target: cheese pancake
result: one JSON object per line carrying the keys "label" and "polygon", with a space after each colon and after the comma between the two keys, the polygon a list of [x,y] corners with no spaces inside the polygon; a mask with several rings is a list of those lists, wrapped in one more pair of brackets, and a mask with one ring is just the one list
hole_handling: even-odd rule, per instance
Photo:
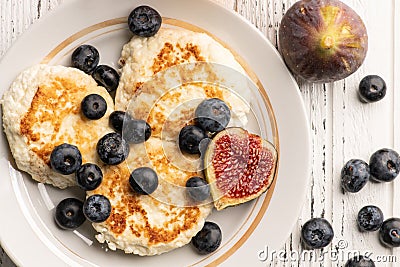
{"label": "cheese pancake", "polygon": [[[63,143],[68,143],[78,147],[82,155],[82,163],[89,162],[98,163],[99,161],[95,148],[98,140],[106,133],[112,131],[108,125],[108,118],[113,109],[113,101],[106,89],[97,85],[92,77],[74,68],[59,66],[37,65],[22,72],[4,94],[2,100],[4,130],[8,140],[12,154],[19,169],[28,173],[37,181],[50,184],[60,188],[76,185],[74,174],[68,175],[59,174],[51,169],[49,159],[54,147]],[[83,98],[87,95],[92,93],[99,94],[106,100],[108,107],[105,116],[98,120],[89,120],[81,112],[80,105]]]}
{"label": "cheese pancake", "polygon": [[[117,166],[105,166],[103,181],[99,188],[88,194],[101,194],[108,197],[112,205],[111,215],[105,222],[92,224],[99,233],[96,237],[100,243],[106,242],[111,250],[121,249],[128,253],[132,253],[140,255],[157,255],[185,245],[190,242],[191,238],[203,227],[206,218],[210,213],[213,207],[209,200],[202,204],[195,206],[185,194],[185,184],[190,177],[202,174],[196,170],[197,161],[181,157],[176,144],[152,137],[143,144],[131,145],[131,153],[126,161]],[[159,179],[159,184],[155,192],[150,195],[139,195],[130,188],[129,181],[129,175],[134,169],[145,166],[150,167],[156,171]]]}
{"label": "cheese pancake", "polygon": [[247,115],[250,110],[250,106],[242,98],[232,91],[217,84],[198,82],[184,84],[170,89],[162,85],[157,86],[153,86],[155,82],[153,80],[146,83],[140,88],[140,92],[131,102],[127,109],[132,116],[138,119],[146,120],[152,128],[152,136],[156,136],[163,139],[174,141],[178,140],[180,130],[185,126],[193,123],[196,107],[204,100],[208,98],[218,98],[222,100],[227,104],[231,111],[231,118],[228,127],[242,127],[247,124]]}
{"label": "cheese pancake", "polygon": [[[230,68],[243,75],[245,72],[232,53],[218,42],[206,34],[191,31],[180,28],[161,28],[155,36],[146,38],[135,36],[124,46],[121,54],[120,63],[122,67],[121,73],[121,77],[115,100],[116,110],[125,110],[128,106],[132,98],[134,98],[138,89],[156,74],[166,70],[170,67],[186,63],[203,62],[216,63]],[[240,95],[249,101],[249,92],[244,88],[239,88]]]}

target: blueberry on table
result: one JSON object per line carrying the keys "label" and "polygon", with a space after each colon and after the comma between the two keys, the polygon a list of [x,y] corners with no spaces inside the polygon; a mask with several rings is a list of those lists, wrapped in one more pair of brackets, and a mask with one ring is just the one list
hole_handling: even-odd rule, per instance
{"label": "blueberry on table", "polygon": [[122,132],[123,127],[124,123],[132,119],[130,115],[127,113],[123,111],[114,111],[110,114],[109,118],[109,122],[112,128],[116,131],[120,133]]}
{"label": "blueberry on table", "polygon": [[128,18],[128,24],[129,28],[133,34],[143,37],[148,37],[153,36],[157,33],[161,26],[162,22],[162,18],[160,14],[153,8],[149,6],[142,5],[135,8],[130,14]]}
{"label": "blueberry on table", "polygon": [[346,262],[345,267],[375,267],[373,260],[363,255],[358,255],[351,258]]}
{"label": "blueberry on table", "polygon": [[202,201],[206,199],[210,196],[210,188],[208,184],[203,178],[195,176],[187,180],[186,185],[186,191],[188,195],[192,200],[197,201]]}
{"label": "blueberry on table", "polygon": [[372,205],[367,205],[369,206],[365,206],[358,212],[357,221],[359,228],[362,231],[375,231],[379,230],[383,222],[384,217],[382,212],[380,208],[376,206]]}
{"label": "blueberry on table", "polygon": [[76,181],[78,186],[82,189],[86,191],[88,191],[96,189],[101,183],[103,178],[103,174],[99,166],[95,164],[91,163],[88,163],[84,164],[77,170],[76,175]]}
{"label": "blueberry on table", "polygon": [[77,48],[76,48],[72,54],[71,58],[72,66],[81,70],[88,74],[92,73],[98,64],[100,58],[98,50],[94,47],[90,45],[82,45]]}
{"label": "blueberry on table", "polygon": [[199,154],[200,152],[199,146],[201,141],[206,138],[207,138],[207,136],[204,130],[194,125],[189,125],[182,128],[179,134],[179,147],[181,150],[190,154]]}
{"label": "blueberry on table", "polygon": [[371,177],[374,180],[378,182],[389,182],[395,179],[398,175],[400,171],[400,163],[399,154],[395,151],[391,149],[384,148],[377,151],[371,155],[369,164]]}
{"label": "blueberry on table", "polygon": [[344,165],[341,171],[341,186],[345,191],[354,193],[358,192],[365,186],[368,181],[370,177],[370,169],[368,165],[365,161],[358,159],[351,159]]}
{"label": "blueberry on table", "polygon": [[204,225],[202,229],[192,238],[191,242],[192,244],[199,254],[208,254],[214,251],[220,246],[222,239],[222,233],[220,228],[216,223],[207,221]]}
{"label": "blueberry on table", "polygon": [[52,169],[59,173],[64,175],[68,175],[73,173],[79,169],[82,163],[82,158],[81,154],[79,150],[76,146],[69,144],[65,143],[55,147],[52,152],[50,156],[50,164]]}
{"label": "blueberry on table", "polygon": [[152,193],[157,189],[158,185],[158,177],[155,171],[152,169],[148,167],[142,167],[135,169],[131,174],[129,178],[129,183],[132,189],[136,192],[143,195],[148,195]]}
{"label": "blueberry on table", "polygon": [[398,218],[390,218],[386,220],[385,220],[382,225],[379,231],[379,236],[381,243],[388,247],[400,247],[400,219]]}
{"label": "blueberry on table", "polygon": [[125,123],[122,128],[122,135],[125,140],[129,143],[133,143],[135,144],[142,143],[146,141],[150,138],[151,134],[151,128],[149,124],[145,121],[144,120],[130,119],[131,120],[126,120]]}
{"label": "blueberry on table", "polygon": [[109,200],[106,196],[98,194],[96,194],[88,197],[85,201],[83,205],[83,213],[86,218],[90,221],[95,223],[99,223],[105,221],[110,216],[111,212],[111,204]]}
{"label": "blueberry on table", "polygon": [[128,143],[123,139],[121,134],[114,132],[107,134],[100,139],[97,144],[96,149],[99,156],[102,161],[107,164],[112,165],[116,165],[122,162],[126,159],[129,154],[130,149]]}
{"label": "blueberry on table", "polygon": [[303,243],[307,249],[318,249],[323,248],[330,244],[334,236],[334,232],[330,223],[326,219],[322,218],[314,218],[307,221],[303,226],[301,230],[301,238]]}
{"label": "blueberry on table", "polygon": [[195,124],[197,125],[206,131],[213,132],[218,132],[223,130],[228,124],[230,120],[231,116],[230,110],[226,103],[220,99],[216,98],[210,98],[212,99],[207,99],[201,102],[198,106],[195,111]]}
{"label": "blueberry on table", "polygon": [[377,75],[367,75],[360,81],[358,94],[359,93],[360,100],[366,103],[370,103],[379,101],[379,100],[383,99],[386,94],[386,90],[387,90],[385,81],[379,76]]}
{"label": "blueberry on table", "polygon": [[88,95],[82,100],[81,105],[81,109],[84,116],[91,120],[96,120],[102,118],[105,114],[107,110],[107,103],[105,99],[101,96],[97,94],[91,94],[89,95]]}
{"label": "blueberry on table", "polygon": [[109,93],[113,92],[118,88],[120,77],[117,71],[111,67],[107,65],[99,65],[99,66],[95,68],[92,74],[92,76],[99,85],[104,87]]}
{"label": "blueberry on table", "polygon": [[67,230],[72,230],[77,228],[84,223],[86,219],[83,213],[83,202],[75,198],[66,198],[58,203],[55,209],[55,213],[54,217],[57,224],[61,228]]}

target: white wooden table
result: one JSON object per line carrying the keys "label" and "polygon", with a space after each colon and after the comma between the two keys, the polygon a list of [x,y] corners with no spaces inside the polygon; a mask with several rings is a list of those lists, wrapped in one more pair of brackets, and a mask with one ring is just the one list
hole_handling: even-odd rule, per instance
{"label": "white wooden table", "polygon": [[[307,110],[312,136],[312,162],[311,181],[307,191],[307,197],[294,229],[285,244],[271,263],[265,262],[265,266],[343,266],[349,252],[372,253],[371,258],[376,259],[376,266],[400,266],[400,249],[386,249],[379,243],[377,233],[360,233],[356,226],[356,215],[359,209],[367,204],[375,204],[382,209],[386,218],[394,216],[400,217],[400,178],[394,182],[382,184],[370,183],[358,194],[344,194],[340,187],[340,171],[344,163],[351,158],[361,158],[368,162],[370,155],[379,148],[388,147],[400,151],[400,0],[342,0],[353,8],[365,21],[369,36],[369,49],[366,60],[359,70],[347,79],[329,84],[299,84]],[[62,4],[63,0],[0,0],[0,58],[20,35],[30,26],[57,6]],[[282,15],[296,0],[213,0],[245,17],[252,23],[276,46],[277,33]],[[312,217],[324,217],[332,223],[335,233],[335,237],[331,245],[322,251],[316,251],[316,256],[310,260],[307,255],[304,259],[297,260],[297,256],[303,251],[300,242],[300,233],[301,225]],[[382,101],[372,104],[363,104],[357,98],[357,88],[360,80],[367,74],[377,74],[384,78],[387,84],[388,93]],[[14,266],[3,250],[0,250],[0,266]]]}

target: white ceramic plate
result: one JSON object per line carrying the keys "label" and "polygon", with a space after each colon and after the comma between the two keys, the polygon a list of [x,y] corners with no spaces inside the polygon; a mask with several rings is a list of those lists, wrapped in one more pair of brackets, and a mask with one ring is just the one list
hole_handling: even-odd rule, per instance
{"label": "white ceramic plate", "polygon": [[[101,54],[101,63],[115,66],[122,46],[131,37],[125,23],[125,18],[134,7],[143,4],[151,5],[161,13],[166,24],[207,32],[234,52],[258,87],[252,106],[259,128],[255,130],[270,140],[279,149],[279,163],[278,174],[269,192],[255,201],[219,212],[214,212],[209,219],[218,223],[223,230],[223,243],[215,253],[205,256],[197,255],[189,245],[160,256],[140,257],[107,250],[93,238],[94,233],[88,222],[77,231],[88,239],[83,239],[75,233],[58,229],[53,221],[52,213],[39,191],[37,183],[31,180],[29,176],[14,169],[6,138],[3,133],[0,142],[0,206],[2,213],[0,224],[0,243],[13,260],[20,266],[161,266],[201,266],[222,264],[228,266],[255,266],[264,264],[258,259],[258,252],[266,247],[271,250],[280,249],[290,233],[302,206],[308,181],[310,162],[310,138],[305,111],[298,88],[276,50],[259,31],[236,14],[206,0],[187,1],[179,0],[161,1],[103,0],[70,0],[31,27],[15,44],[0,61],[0,89],[4,91],[20,71],[32,65],[42,62],[67,65],[72,50],[79,44],[90,43],[96,46]],[[83,193],[76,189],[59,190],[46,186],[52,202],[56,203],[63,198],[69,196],[84,197]],[[84,240],[94,242],[89,246]]]}

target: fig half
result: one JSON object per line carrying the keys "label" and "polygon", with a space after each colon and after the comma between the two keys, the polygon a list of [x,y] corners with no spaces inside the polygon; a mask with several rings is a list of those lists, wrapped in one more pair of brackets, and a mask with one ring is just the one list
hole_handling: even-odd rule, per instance
{"label": "fig half", "polygon": [[231,127],[219,132],[212,140],[208,146],[204,157],[205,175],[210,187],[214,205],[217,210],[221,210],[229,206],[237,205],[251,200],[256,198],[266,191],[270,186],[274,178],[277,161],[277,152],[274,146],[269,142],[256,135],[238,127]]}
{"label": "fig half", "polygon": [[345,4],[338,0],[303,0],[295,3],[283,16],[279,30],[279,48],[285,62],[289,69],[296,75],[310,82],[331,82],[343,79],[356,71],[362,64],[365,58],[368,48],[368,37],[366,28],[361,18],[355,11]]}

